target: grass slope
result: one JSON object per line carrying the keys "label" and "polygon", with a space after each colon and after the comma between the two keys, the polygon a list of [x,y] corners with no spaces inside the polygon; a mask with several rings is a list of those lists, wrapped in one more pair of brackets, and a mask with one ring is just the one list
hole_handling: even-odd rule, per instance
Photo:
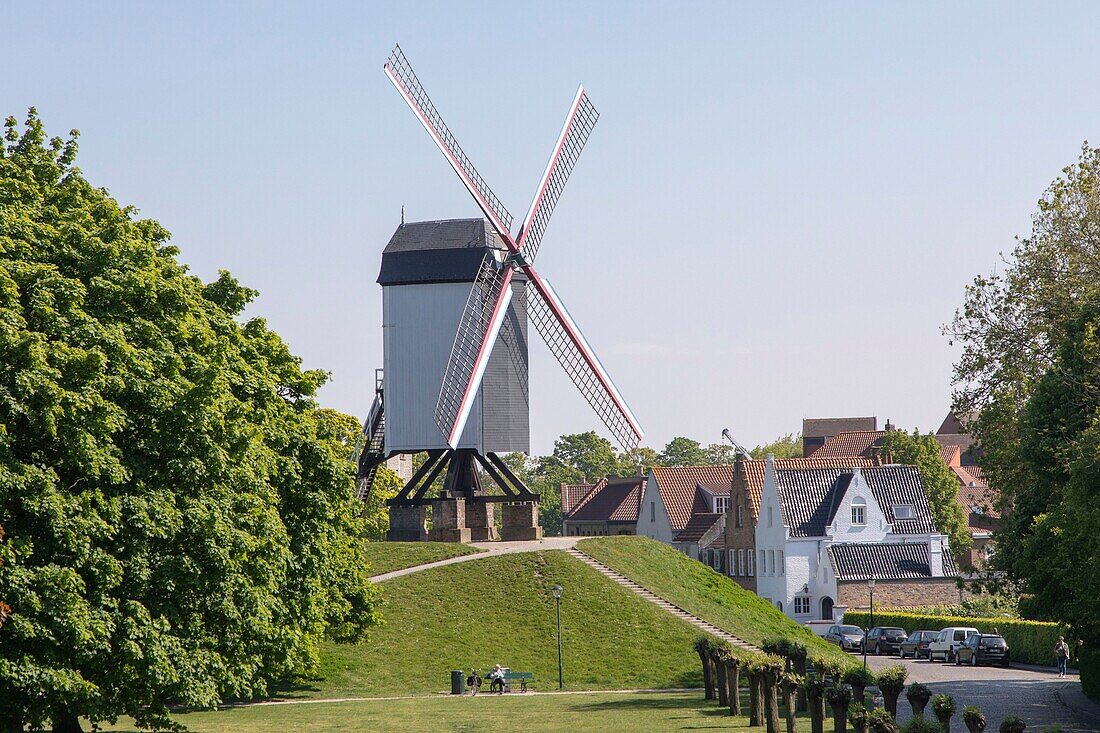
{"label": "grass slope", "polygon": [[385,625],[373,631],[371,641],[362,645],[327,645],[323,650],[320,680],[292,692],[292,696],[327,697],[422,694],[449,690],[449,670],[478,668],[485,674],[495,663],[535,674],[536,690],[557,689],[555,603],[549,588],[559,582],[565,589],[561,607],[566,689],[684,688],[701,686],[701,671],[692,644],[698,633],[694,628],[631,593],[560,550],[491,557],[430,569],[383,582]]}
{"label": "grass slope", "polygon": [[706,565],[690,558],[660,542],[640,536],[616,536],[584,539],[577,544],[579,549],[645,587],[654,593],[740,638],[758,645],[767,637],[781,635],[802,640],[812,652],[851,664],[851,658],[804,627],[792,621],[769,602],[746,590]]}
{"label": "grass slope", "polygon": [[[192,713],[174,717],[196,733],[257,733],[275,731],[282,733],[308,733],[319,731],[410,733],[424,731],[440,732],[547,733],[566,731],[573,733],[644,733],[700,729],[746,733],[763,733],[764,727],[748,728],[747,717],[732,718],[712,701],[704,701],[702,692],[666,694],[604,693],[577,695],[488,695],[356,702],[246,707],[211,713]],[[103,730],[131,730],[127,721],[115,726],[103,726]],[[809,726],[802,720],[803,731]]]}
{"label": "grass slope", "polygon": [[381,575],[392,571],[434,562],[458,556],[469,555],[484,551],[459,543],[427,542],[371,542],[366,545],[366,555],[369,562],[369,571],[372,576]]}

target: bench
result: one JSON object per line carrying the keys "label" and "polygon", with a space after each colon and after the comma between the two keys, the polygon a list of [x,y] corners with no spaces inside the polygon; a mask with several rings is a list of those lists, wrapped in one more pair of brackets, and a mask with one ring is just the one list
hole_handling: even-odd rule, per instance
{"label": "bench", "polygon": [[505,672],[504,682],[505,680],[505,692],[512,692],[512,680],[520,680],[520,692],[524,693],[528,691],[528,686],[533,677],[533,672],[516,672],[509,670]]}

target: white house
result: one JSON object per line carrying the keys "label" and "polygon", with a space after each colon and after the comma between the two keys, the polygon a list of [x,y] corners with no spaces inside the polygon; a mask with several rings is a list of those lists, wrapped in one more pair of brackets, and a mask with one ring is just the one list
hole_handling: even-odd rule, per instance
{"label": "white house", "polygon": [[831,619],[840,607],[867,607],[869,599],[868,578],[876,578],[876,602],[891,606],[958,602],[957,571],[948,551],[947,539],[934,525],[920,473],[915,466],[891,465],[847,469],[841,468],[776,469],[772,456],[768,457],[756,536],[757,594],[772,602],[794,620]]}
{"label": "white house", "polygon": [[[721,539],[733,478],[733,465],[709,465],[705,466],[659,466],[651,468],[646,481],[638,515],[637,534],[659,540],[699,559],[700,549]],[[689,529],[693,517],[697,518]]]}

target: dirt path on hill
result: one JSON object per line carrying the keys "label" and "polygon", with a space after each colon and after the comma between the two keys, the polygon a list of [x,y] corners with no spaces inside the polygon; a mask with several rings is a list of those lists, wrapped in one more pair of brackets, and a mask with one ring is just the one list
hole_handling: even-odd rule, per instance
{"label": "dirt path on hill", "polygon": [[402,569],[371,577],[371,582],[382,582],[397,577],[437,567],[506,554],[533,552],[549,550],[567,550],[575,546],[582,537],[551,537],[536,541],[492,542],[482,542],[470,543],[471,546],[485,551],[472,554],[455,557]]}

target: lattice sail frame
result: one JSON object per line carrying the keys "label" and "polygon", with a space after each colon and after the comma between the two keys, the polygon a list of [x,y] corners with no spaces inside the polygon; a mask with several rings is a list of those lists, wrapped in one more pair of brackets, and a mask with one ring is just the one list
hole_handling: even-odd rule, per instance
{"label": "lattice sail frame", "polygon": [[493,252],[488,252],[483,259],[469,294],[460,320],[437,402],[435,419],[437,425],[451,447],[457,448],[493,347],[504,321],[512,295],[511,283],[515,272],[498,262]]}
{"label": "lattice sail frame", "polygon": [[[535,326],[567,373],[621,445],[628,450],[636,448],[644,434],[632,412],[556,294],[531,266],[559,197],[599,116],[580,86],[517,238],[511,236],[512,217],[458,144],[413,71],[399,46],[395,47],[383,69],[470,192],[511,254],[501,270],[494,265],[493,274],[486,271],[487,256],[471,289],[455,339],[437,403],[436,422],[452,449],[457,447],[495,341],[503,326],[506,338],[510,331],[504,323],[512,293],[511,283],[513,268],[522,269],[530,281],[526,289],[528,310],[535,314]],[[486,314],[489,296],[495,296],[495,306]]]}

